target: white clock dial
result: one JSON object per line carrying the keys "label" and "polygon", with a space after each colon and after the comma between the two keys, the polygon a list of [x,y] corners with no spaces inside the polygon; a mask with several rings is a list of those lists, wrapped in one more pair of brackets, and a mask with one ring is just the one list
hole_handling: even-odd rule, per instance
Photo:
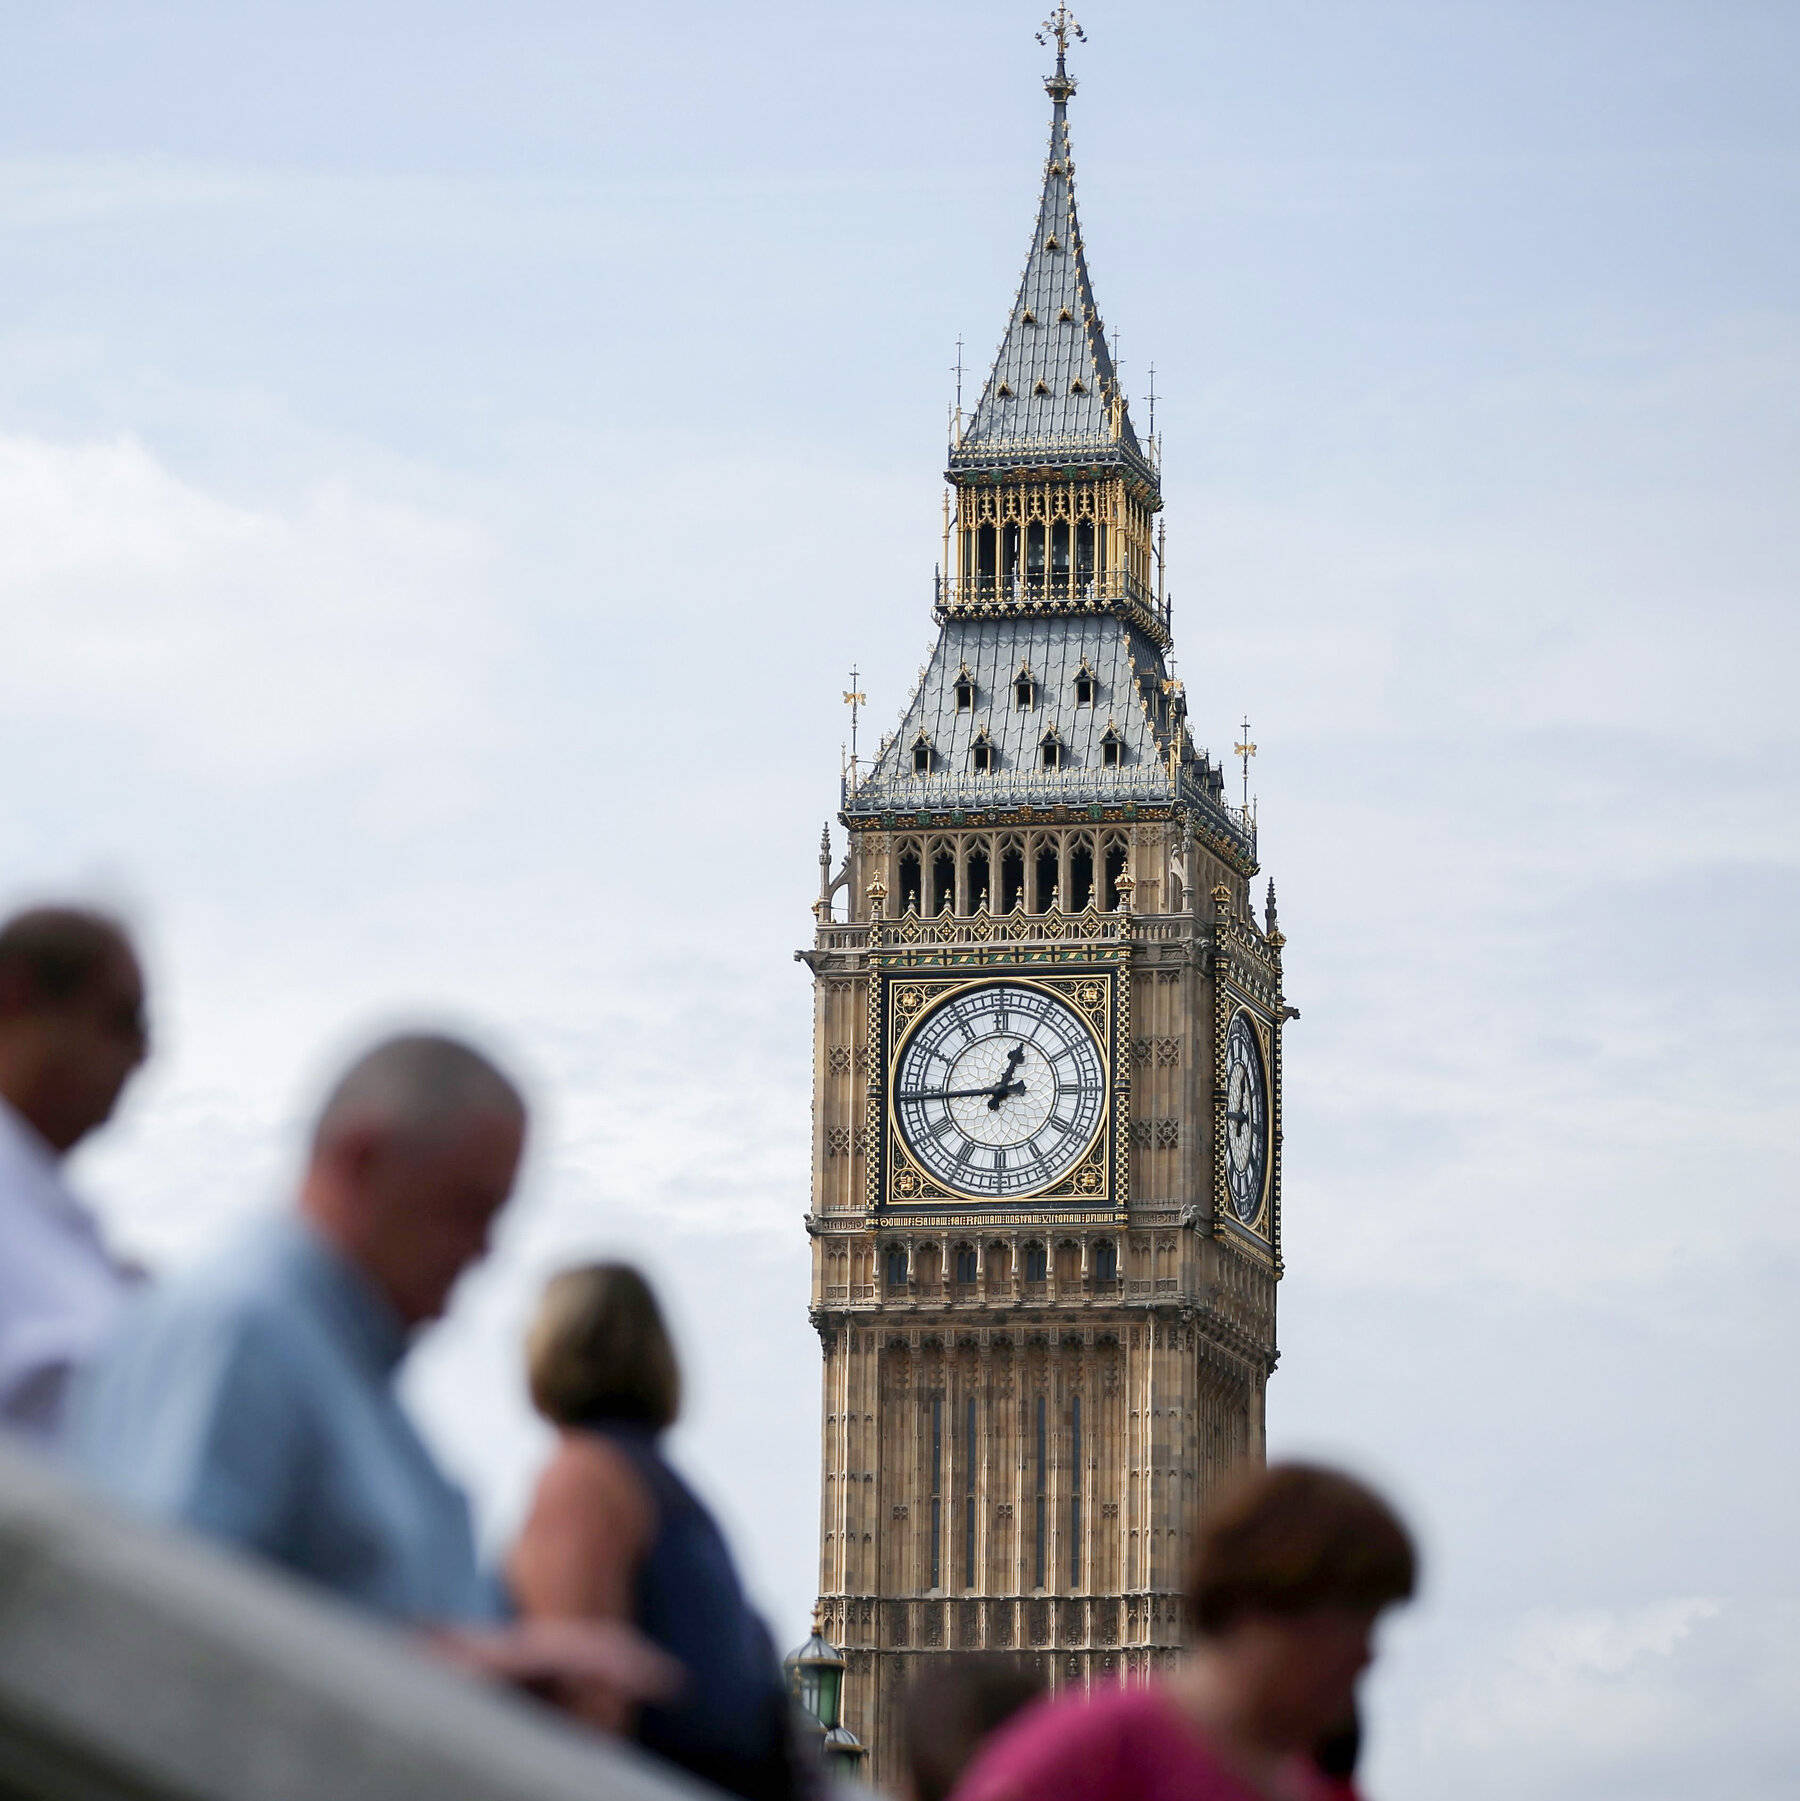
{"label": "white clock dial", "polygon": [[1260,1046],[1248,1017],[1241,1010],[1233,1015],[1228,1029],[1226,1047],[1226,1179],[1233,1211],[1243,1224],[1253,1224],[1261,1210],[1267,1171],[1268,1125],[1267,1090]]}
{"label": "white clock dial", "polygon": [[1105,1095],[1105,1068],[1095,1036],[1074,1009],[1046,990],[1015,983],[998,983],[962,990],[925,1013],[905,1039],[894,1067],[893,1102],[897,1126],[918,1163],[949,1188],[974,1197],[1013,1197],[1048,1187],[1067,1174],[1089,1148],[1101,1124]]}

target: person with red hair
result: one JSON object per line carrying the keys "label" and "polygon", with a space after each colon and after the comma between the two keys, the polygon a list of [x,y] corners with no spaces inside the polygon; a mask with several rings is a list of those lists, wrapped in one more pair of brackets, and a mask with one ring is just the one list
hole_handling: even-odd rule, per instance
{"label": "person with red hair", "polygon": [[985,1744],[954,1793],[957,1801],[1245,1801],[1322,1801],[1338,1791],[1314,1761],[1316,1747],[1352,1715],[1356,1681],[1370,1661],[1374,1625],[1382,1610],[1413,1595],[1418,1565],[1410,1534],[1386,1502],[1364,1485],[1334,1470],[1294,1462],[1261,1470],[1226,1494],[1201,1522],[1186,1591],[1193,1638],[1181,1664],[1146,1684],[1057,1698],[1018,1715]]}

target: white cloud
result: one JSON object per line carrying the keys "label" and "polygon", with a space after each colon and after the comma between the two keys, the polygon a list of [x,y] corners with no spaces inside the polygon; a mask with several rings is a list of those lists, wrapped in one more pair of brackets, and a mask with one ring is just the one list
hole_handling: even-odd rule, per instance
{"label": "white cloud", "polygon": [[0,439],[0,591],[5,593],[8,649],[0,665],[0,704],[13,719],[77,740],[95,733],[184,777],[241,789],[407,755],[408,772],[429,775],[425,746],[467,780],[470,756],[492,739],[491,667],[508,653],[510,637],[490,589],[491,547],[471,526],[324,481],[283,509],[234,504],[181,479],[132,437],[70,445],[13,435]]}
{"label": "white cloud", "polygon": [[1405,1697],[1404,1720],[1381,1737],[1370,1789],[1404,1800],[1453,1790],[1479,1798],[1516,1794],[1671,1801],[1690,1795],[1729,1792],[1736,1801],[1773,1801],[1791,1791],[1793,1724],[1800,1701],[1800,1657],[1793,1631],[1800,1617],[1790,1603],[1680,1595],[1618,1608],[1533,1609],[1452,1638],[1441,1631],[1405,1646],[1380,1685],[1380,1705]]}

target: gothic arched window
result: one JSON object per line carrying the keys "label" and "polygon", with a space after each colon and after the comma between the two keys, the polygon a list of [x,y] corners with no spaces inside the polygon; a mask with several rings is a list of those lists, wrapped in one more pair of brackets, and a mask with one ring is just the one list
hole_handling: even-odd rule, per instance
{"label": "gothic arched window", "polygon": [[902,849],[898,859],[899,891],[897,902],[899,912],[903,914],[910,909],[915,912],[920,911],[922,902],[922,867],[918,848],[915,844]]}
{"label": "gothic arched window", "polygon": [[903,1245],[893,1244],[887,1248],[885,1273],[887,1289],[895,1291],[904,1289],[908,1280],[908,1261],[906,1249]]}
{"label": "gothic arched window", "polygon": [[1116,1244],[1111,1239],[1102,1239],[1095,1244],[1093,1251],[1093,1273],[1096,1280],[1102,1282],[1111,1282],[1117,1279],[1117,1255]]}
{"label": "gothic arched window", "polygon": [[1024,1279],[1029,1282],[1044,1282],[1047,1278],[1048,1261],[1046,1247],[1042,1242],[1034,1241],[1025,1245],[1023,1249]]}
{"label": "gothic arched window", "polygon": [[964,1243],[956,1246],[954,1252],[954,1281],[960,1285],[973,1285],[977,1282],[978,1264],[977,1253],[973,1245]]}

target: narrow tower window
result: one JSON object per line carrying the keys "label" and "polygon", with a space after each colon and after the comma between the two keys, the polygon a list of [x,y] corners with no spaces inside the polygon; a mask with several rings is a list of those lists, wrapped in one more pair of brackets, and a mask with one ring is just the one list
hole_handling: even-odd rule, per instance
{"label": "narrow tower window", "polygon": [[1043,1283],[1047,1278],[1047,1252],[1044,1243],[1034,1241],[1024,1246],[1024,1277],[1027,1282]]}
{"label": "narrow tower window", "polygon": [[1047,1565],[1047,1416],[1046,1397],[1038,1395],[1035,1405],[1035,1476],[1034,1487],[1035,1509],[1035,1531],[1034,1586],[1040,1589],[1046,1587]]}
{"label": "narrow tower window", "polygon": [[1082,836],[1072,846],[1070,857],[1070,890],[1072,907],[1077,910],[1084,909],[1093,903],[1094,858],[1090,840]]}
{"label": "narrow tower window", "polygon": [[1025,890],[1025,865],[1023,852],[1015,839],[1008,843],[1002,851],[1000,910],[1009,913],[1023,906]]}
{"label": "narrow tower window", "polygon": [[1120,893],[1120,880],[1126,869],[1127,852],[1125,845],[1115,840],[1107,845],[1104,857],[1104,881],[1102,905],[1106,911],[1116,911],[1119,905]]}
{"label": "narrow tower window", "polygon": [[1080,1586],[1082,1578],[1082,1421],[1081,1399],[1078,1393],[1071,1400],[1070,1538],[1069,1557],[1069,1579],[1072,1587]]}
{"label": "narrow tower window", "polygon": [[1117,1254],[1115,1242],[1104,1238],[1095,1245],[1093,1265],[1096,1281],[1111,1282],[1117,1279]]}
{"label": "narrow tower window", "polygon": [[971,1395],[965,1402],[964,1465],[964,1565],[963,1578],[965,1587],[974,1588],[977,1584],[976,1574],[977,1502],[976,1488],[977,1456],[977,1402]]}
{"label": "narrow tower window", "polygon": [[977,1252],[972,1244],[960,1244],[955,1249],[954,1280],[958,1285],[973,1286],[977,1283],[978,1267]]}
{"label": "narrow tower window", "polygon": [[1044,914],[1057,908],[1059,897],[1060,860],[1056,843],[1052,841],[1040,847],[1036,860],[1036,891],[1033,911]]}
{"label": "narrow tower window", "polygon": [[896,1244],[889,1246],[886,1255],[886,1285],[890,1292],[899,1292],[905,1289],[908,1279],[908,1260],[905,1246]]}
{"label": "narrow tower window", "polygon": [[902,851],[899,861],[899,884],[898,907],[903,914],[910,909],[915,912],[920,910],[922,898],[922,875],[920,858],[916,850]]}
{"label": "narrow tower window", "polygon": [[970,911],[991,910],[990,874],[988,852],[983,844],[970,848],[967,858],[967,892]]}
{"label": "narrow tower window", "polygon": [[937,914],[951,910],[954,904],[956,872],[954,854],[947,849],[940,849],[933,859],[932,878],[932,913]]}
{"label": "narrow tower window", "polygon": [[941,1562],[943,1418],[943,1398],[935,1395],[931,1403],[930,1491],[929,1552],[930,1578],[928,1586],[934,1590],[941,1587]]}

